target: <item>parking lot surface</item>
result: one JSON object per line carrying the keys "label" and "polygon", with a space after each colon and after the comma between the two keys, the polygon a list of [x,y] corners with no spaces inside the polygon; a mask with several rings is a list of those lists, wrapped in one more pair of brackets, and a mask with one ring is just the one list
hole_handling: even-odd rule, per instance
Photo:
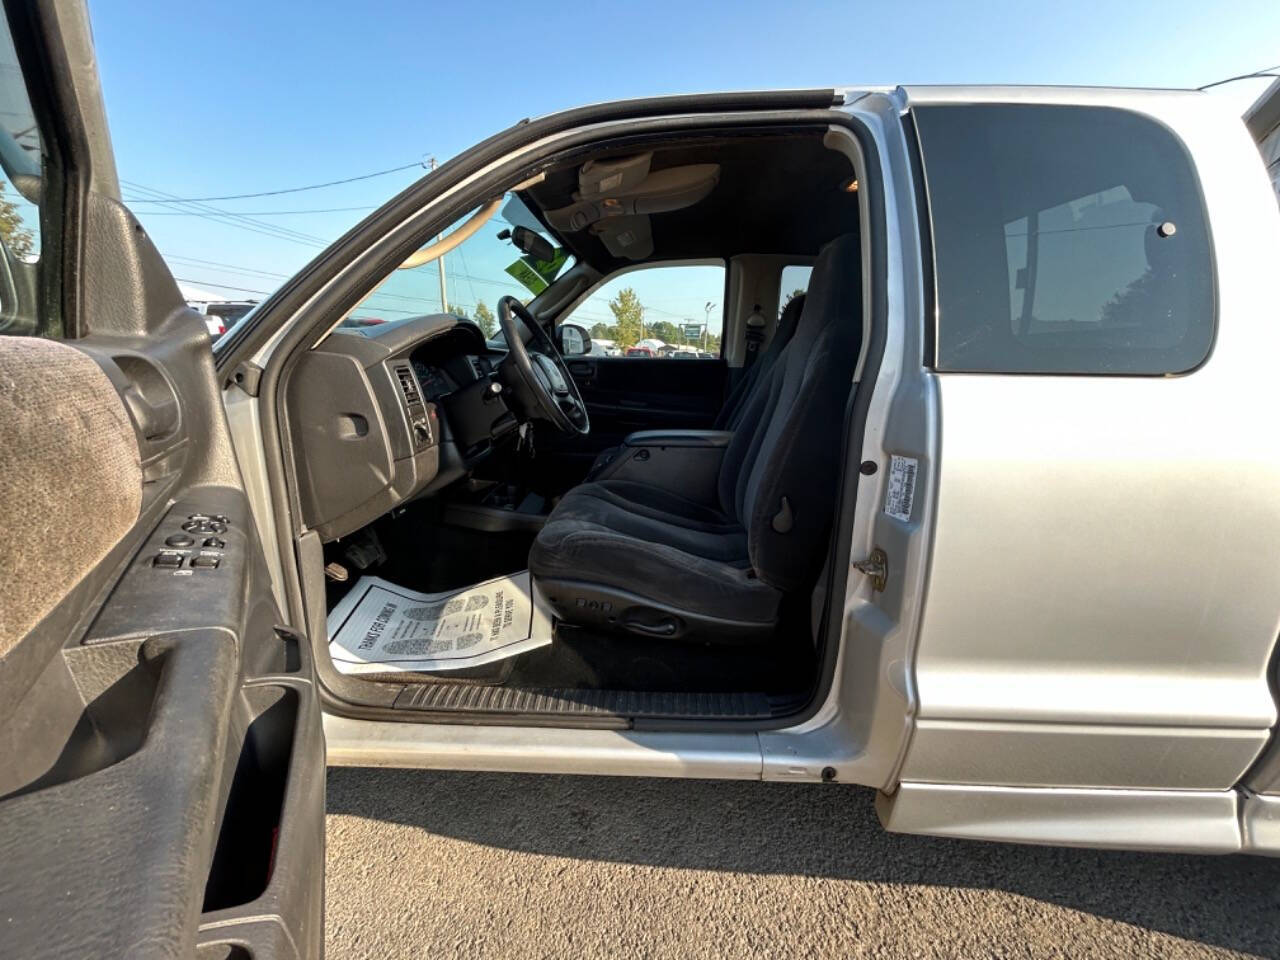
{"label": "parking lot surface", "polygon": [[1222,858],[1040,848],[887,835],[875,818],[871,791],[844,786],[334,769],[328,779],[327,948],[329,958],[632,957],[1280,957],[1280,861],[1238,856]]}

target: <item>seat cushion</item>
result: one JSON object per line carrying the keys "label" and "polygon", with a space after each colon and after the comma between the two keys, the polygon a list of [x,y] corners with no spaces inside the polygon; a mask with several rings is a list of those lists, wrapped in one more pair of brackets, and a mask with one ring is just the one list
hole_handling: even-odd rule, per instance
{"label": "seat cushion", "polygon": [[540,581],[571,580],[612,587],[695,616],[753,623],[772,623],[777,616],[781,593],[758,580],[749,566],[746,531],[717,509],[644,484],[626,481],[605,481],[577,486],[560,501],[535,541],[530,554],[530,569]]}

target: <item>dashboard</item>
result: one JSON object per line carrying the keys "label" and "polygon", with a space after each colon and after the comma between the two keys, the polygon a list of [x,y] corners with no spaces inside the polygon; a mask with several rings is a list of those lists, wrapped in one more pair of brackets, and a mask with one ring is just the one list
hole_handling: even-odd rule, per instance
{"label": "dashboard", "polygon": [[442,370],[418,360],[413,360],[413,367],[424,395],[429,400],[436,400],[452,392],[457,389],[457,384]]}
{"label": "dashboard", "polygon": [[424,395],[430,400],[438,400],[478,380],[492,376],[495,366],[487,355],[450,352],[450,344],[437,344],[427,343],[411,355],[412,365]]}
{"label": "dashboard", "polygon": [[284,392],[303,520],[326,541],[347,535],[408,500],[430,494],[465,476],[519,425],[500,392],[492,387],[503,354],[492,351],[476,324],[448,315],[434,315],[357,328],[338,328],[298,360]]}

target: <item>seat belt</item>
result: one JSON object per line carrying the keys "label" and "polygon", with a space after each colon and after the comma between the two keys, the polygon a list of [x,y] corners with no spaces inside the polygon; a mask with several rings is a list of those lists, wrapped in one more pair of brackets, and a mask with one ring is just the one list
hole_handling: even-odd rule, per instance
{"label": "seat belt", "polygon": [[764,341],[766,321],[759,304],[755,304],[751,313],[746,319],[746,327],[745,340],[746,352],[743,365],[743,375],[755,363],[761,352],[760,348]]}

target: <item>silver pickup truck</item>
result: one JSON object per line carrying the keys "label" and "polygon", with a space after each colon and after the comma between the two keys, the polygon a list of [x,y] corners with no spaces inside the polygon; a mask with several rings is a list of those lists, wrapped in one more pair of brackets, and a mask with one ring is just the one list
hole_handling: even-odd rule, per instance
{"label": "silver pickup truck", "polygon": [[14,955],[166,955],[199,947],[268,956],[318,956],[322,928],[324,764],[816,782],[874,788],[888,830],[995,840],[1218,853],[1280,853],[1277,634],[1280,629],[1280,433],[1271,425],[1280,316],[1274,288],[1280,212],[1256,143],[1275,131],[1264,110],[1245,123],[1199,92],[1041,88],[848,88],[670,97],[596,105],[519,123],[450,160],[364,219],[225,334],[213,348],[140,222],[121,202],[83,6],[50,0],[9,18],[0,46],[6,191],[38,211],[38,231],[5,235],[0,348],[0,573],[9,587],[0,597],[0,905]]}

